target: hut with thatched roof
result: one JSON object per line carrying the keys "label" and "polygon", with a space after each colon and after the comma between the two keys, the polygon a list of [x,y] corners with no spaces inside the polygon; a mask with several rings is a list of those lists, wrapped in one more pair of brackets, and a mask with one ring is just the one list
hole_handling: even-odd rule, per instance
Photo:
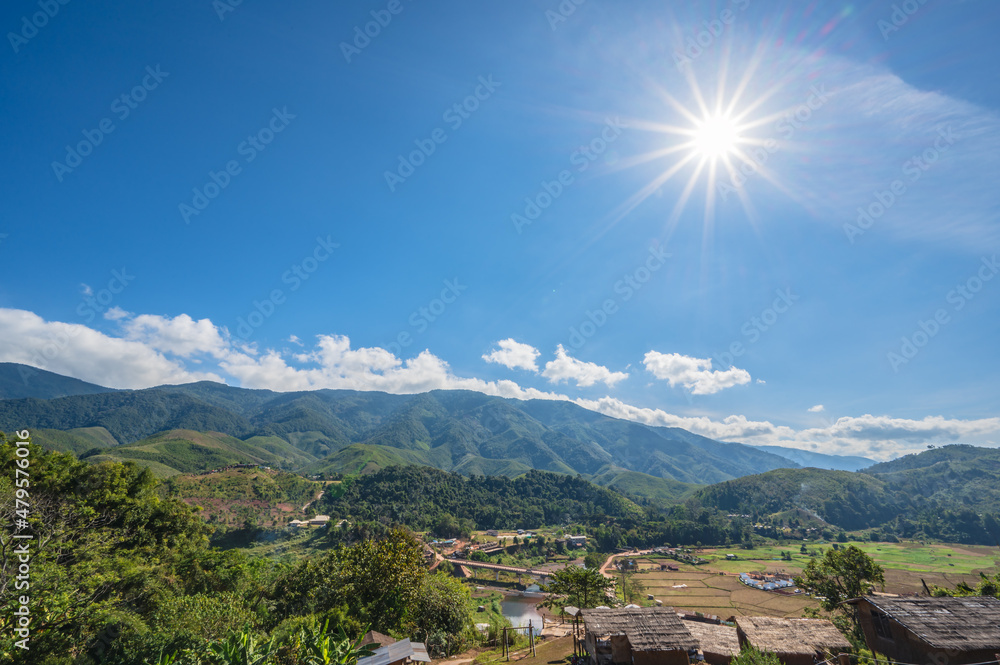
{"label": "hut with thatched roof", "polygon": [[699,645],[671,607],[648,607],[644,608],[596,609],[584,609],[580,611],[584,624],[584,645],[592,665],[628,664],[637,665],[689,665],[689,652],[694,652]]}
{"label": "hut with thatched roof", "polygon": [[830,621],[821,619],[800,619],[765,617],[736,617],[738,639],[741,647],[748,644],[762,651],[774,652],[785,665],[812,665],[817,660],[825,660],[851,648],[850,643]]}
{"label": "hut with thatched roof", "polygon": [[736,628],[731,626],[708,622],[696,621],[684,621],[685,626],[697,641],[705,662],[711,665],[729,665],[731,660],[741,651]]}
{"label": "hut with thatched roof", "polygon": [[989,597],[901,597],[866,596],[848,601],[857,607],[859,621],[869,648],[898,662],[959,665],[1000,660],[1000,599]]}

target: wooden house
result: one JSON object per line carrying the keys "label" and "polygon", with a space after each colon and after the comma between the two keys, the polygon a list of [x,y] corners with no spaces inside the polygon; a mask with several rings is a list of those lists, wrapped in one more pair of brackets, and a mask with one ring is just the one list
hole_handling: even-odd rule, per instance
{"label": "wooden house", "polygon": [[896,661],[915,664],[954,665],[1000,661],[1000,599],[992,597],[902,597],[866,596],[848,601],[857,607],[859,621],[869,648]]}
{"label": "wooden house", "polygon": [[736,617],[737,633],[741,648],[748,643],[759,650],[775,653],[781,662],[787,665],[811,665],[815,662],[827,659],[851,648],[850,643],[830,621],[821,619],[801,619],[766,617]]}
{"label": "wooden house", "polygon": [[729,665],[731,661],[740,651],[740,646],[736,628],[731,626],[699,621],[684,621],[684,625],[697,641],[705,662],[711,665]]}
{"label": "wooden house", "polygon": [[631,664],[636,665],[689,665],[689,652],[694,652],[699,645],[671,607],[581,609],[580,614],[584,622],[584,647],[589,655],[591,665]]}

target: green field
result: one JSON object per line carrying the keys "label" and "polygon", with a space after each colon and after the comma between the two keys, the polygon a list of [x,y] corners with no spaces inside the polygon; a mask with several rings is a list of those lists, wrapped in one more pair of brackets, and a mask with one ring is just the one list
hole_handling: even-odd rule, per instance
{"label": "green field", "polygon": [[977,571],[985,571],[1000,567],[1000,549],[987,547],[942,544],[902,543],[898,544],[880,543],[851,543],[863,550],[883,567],[914,572],[971,574]]}
{"label": "green field", "polygon": [[[913,542],[891,543],[847,542],[840,546],[853,545],[863,550],[884,568],[908,572],[971,575],[1000,568],[1000,549],[975,546]],[[784,569],[790,573],[801,571],[812,557],[800,553],[800,544],[790,545],[771,545],[748,550],[736,548],[722,549],[705,549],[698,552],[699,556],[710,560],[712,569],[728,572],[742,572]],[[826,551],[832,544],[806,544],[808,551]],[[792,554],[792,561],[782,560],[781,555],[784,551]],[[727,554],[734,554],[739,558],[734,561],[725,559]]]}

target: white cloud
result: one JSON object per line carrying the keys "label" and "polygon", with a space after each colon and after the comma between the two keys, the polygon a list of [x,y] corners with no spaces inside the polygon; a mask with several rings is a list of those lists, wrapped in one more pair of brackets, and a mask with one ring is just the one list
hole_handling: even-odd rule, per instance
{"label": "white cloud", "polygon": [[[682,428],[716,440],[811,449],[826,453],[886,459],[923,450],[927,446],[961,442],[989,445],[1000,437],[1000,417],[965,420],[931,416],[918,420],[866,414],[827,422],[823,427],[800,430],[735,414],[717,418],[704,415],[676,415],[660,409],[636,406],[608,396],[594,400],[524,387],[512,381],[491,381],[454,375],[447,362],[425,350],[413,358],[402,359],[381,348],[352,348],[347,336],[321,335],[312,348],[299,353],[249,347],[206,319],[197,321],[186,315],[122,317],[121,336],[108,335],[79,324],[46,321],[32,312],[0,308],[0,362],[22,363],[113,388],[140,388],[205,380],[223,382],[226,375],[243,387],[288,391],[326,388],[382,391],[405,395],[438,389],[468,390],[506,398],[564,400],[609,416],[656,426]],[[573,379],[580,387],[602,382],[611,386],[629,375],[569,357],[560,345],[556,359],[547,364],[543,376],[554,382]],[[211,364],[214,371],[191,371],[190,364]]]}
{"label": "white cloud", "polygon": [[124,310],[118,306],[114,306],[105,311],[103,317],[107,320],[111,320],[116,321],[133,316],[133,314]]}
{"label": "white cloud", "polygon": [[207,318],[196,321],[185,313],[172,318],[156,315],[139,315],[122,323],[127,339],[141,342],[153,349],[186,358],[198,354],[208,354],[221,359],[228,353],[228,345],[217,327]]}
{"label": "white cloud", "polygon": [[598,382],[604,382],[609,388],[629,377],[626,372],[613,372],[607,368],[593,363],[578,360],[569,356],[563,346],[559,344],[556,351],[556,358],[546,364],[542,375],[552,383],[557,384],[564,380],[574,380],[579,387],[589,387]]}
{"label": "white cloud", "polygon": [[820,413],[825,411],[825,407],[821,404],[818,404],[808,408],[808,412],[813,413]]}
{"label": "white cloud", "polygon": [[500,348],[482,356],[485,361],[503,365],[510,369],[524,369],[538,372],[536,360],[541,353],[531,345],[517,342],[512,338],[508,338],[497,343]]}
{"label": "white cloud", "polygon": [[[826,58],[823,78],[830,99],[793,139],[797,146],[813,145],[816,159],[807,167],[786,162],[779,175],[786,187],[811,208],[821,211],[840,226],[859,220],[858,207],[869,207],[875,200],[873,190],[887,190],[904,169],[914,169],[913,155],[932,154],[921,167],[919,186],[909,186],[911,176],[905,173],[906,191],[891,202],[891,215],[878,213],[878,228],[902,237],[952,245],[959,243],[975,251],[996,241],[998,209],[995,194],[995,174],[1000,163],[1000,119],[995,111],[937,91],[921,90],[882,65],[874,65],[840,57]],[[870,154],[863,173],[857,171],[855,152],[849,142],[835,141],[847,125],[879,137],[879,152]],[[846,237],[856,237],[857,229],[845,230]]]}
{"label": "white cloud", "polygon": [[732,367],[727,370],[711,370],[712,362],[710,358],[703,359],[690,357],[675,353],[665,354],[650,350],[644,357],[643,363],[647,370],[659,379],[668,381],[671,387],[681,385],[695,394],[704,395],[713,394],[730,387],[747,384],[751,379],[750,373],[745,370]]}
{"label": "white cloud", "polygon": [[113,337],[79,324],[46,321],[32,312],[21,310],[0,308],[0,361],[25,364],[112,388],[143,388],[156,385],[184,383],[203,380],[223,381],[218,374],[188,371],[181,362],[168,358],[143,342]]}

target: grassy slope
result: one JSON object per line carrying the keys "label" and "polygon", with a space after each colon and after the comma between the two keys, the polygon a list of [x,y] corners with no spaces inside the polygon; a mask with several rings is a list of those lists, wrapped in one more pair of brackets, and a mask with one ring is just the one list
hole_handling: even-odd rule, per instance
{"label": "grassy slope", "polygon": [[698,485],[653,476],[639,472],[631,471],[617,467],[611,467],[591,478],[591,481],[599,485],[615,489],[627,495],[666,501],[674,501],[691,493],[699,487]]}
{"label": "grassy slope", "polygon": [[[102,453],[99,457],[158,464],[159,473],[172,470],[183,473],[192,473],[235,464],[247,463],[278,467],[282,466],[293,467],[312,461],[311,456],[274,437],[257,437],[244,441],[219,433],[184,430],[173,430],[159,433],[137,442],[117,447]],[[96,457],[87,457],[93,462]]]}
{"label": "grassy slope", "polygon": [[104,427],[87,427],[63,431],[50,429],[36,429],[31,432],[32,440],[45,449],[61,452],[68,452],[78,455],[94,448],[106,449],[115,447],[119,444],[110,433]]}

